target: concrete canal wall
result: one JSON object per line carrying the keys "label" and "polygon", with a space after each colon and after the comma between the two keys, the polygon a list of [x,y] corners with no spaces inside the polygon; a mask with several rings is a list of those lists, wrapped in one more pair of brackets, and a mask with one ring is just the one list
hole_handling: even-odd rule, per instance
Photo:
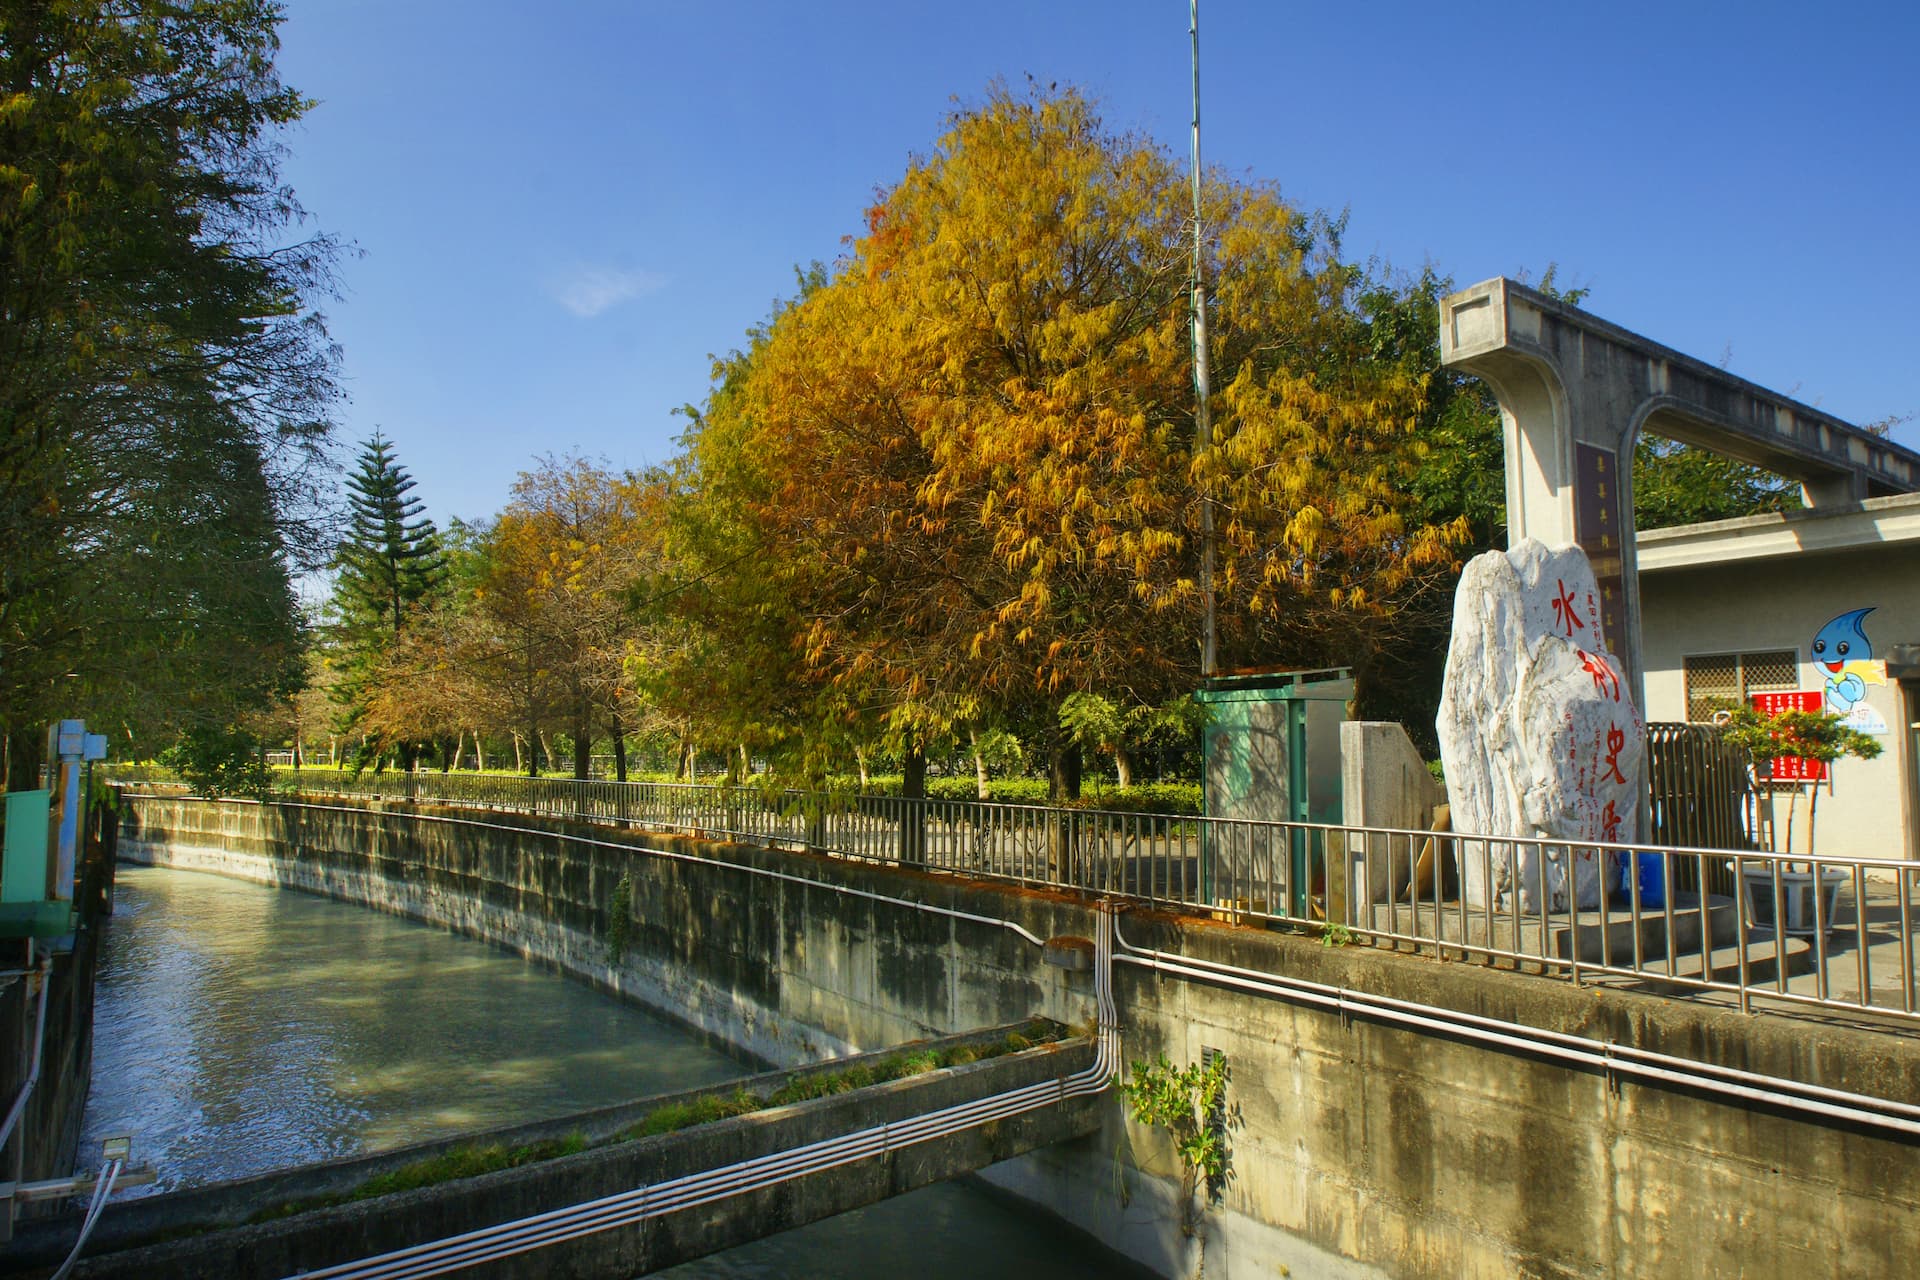
{"label": "concrete canal wall", "polygon": [[[1228,1055],[1230,1173],[1204,1230],[1208,1274],[1454,1277],[1882,1277],[1907,1273],[1920,1253],[1920,1144],[1885,1131],[1558,1062],[1545,1056],[1126,965],[1115,972],[1126,1058],[1190,1063],[1212,1049]],[[1006,929],[884,901],[902,897],[1021,925],[1041,938],[1094,933],[1091,907],[1070,899],[838,860],[579,827],[595,840],[640,842],[680,857],[564,841],[562,825],[509,816],[512,834],[432,818],[473,818],[455,810],[236,804],[142,797],[127,805],[123,855],[328,893],[489,937],[649,1003],[778,1064],[1041,1014],[1080,1023],[1092,1014],[1089,976],[1044,965],[1037,948]],[[1120,928],[1134,945],[1490,1019],[1853,1092],[1920,1103],[1920,1046],[1908,1035],[1669,1000],[1204,921],[1125,916]],[[1063,1144],[993,1172],[994,1179],[1170,1275],[1195,1261],[1170,1204],[1172,1158],[1161,1135],[1126,1122],[1114,1103],[1099,1137]],[[631,886],[627,955],[607,964],[608,909],[623,876]]]}
{"label": "concrete canal wall", "polygon": [[[988,887],[831,859],[519,816],[503,817],[512,832],[483,824],[473,811],[412,806],[273,805],[130,796],[121,837],[122,858],[305,890],[442,926],[511,948],[667,1016],[772,1066],[785,1066],[1038,1016],[1076,1024],[1091,1017],[1091,979],[1042,965],[1038,946],[992,924],[931,914],[885,898],[909,898],[948,910],[998,918],[1010,915],[1005,896]],[[1040,938],[1087,931],[1086,910],[1066,897],[1019,901],[1018,922]],[[611,908],[622,878],[629,880],[626,946],[615,962]]]}

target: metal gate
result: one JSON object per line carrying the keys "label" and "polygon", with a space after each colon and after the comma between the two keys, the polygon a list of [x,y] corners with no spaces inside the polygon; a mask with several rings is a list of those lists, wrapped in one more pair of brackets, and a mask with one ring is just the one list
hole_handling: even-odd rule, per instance
{"label": "metal gate", "polygon": [[[1656,845],[1737,850],[1753,849],[1746,823],[1751,784],[1744,755],[1727,742],[1715,726],[1684,723],[1649,723],[1646,755],[1650,821],[1649,842]],[[1707,891],[1730,896],[1735,892],[1731,869],[1718,860],[1709,860]],[[1691,890],[1699,889],[1696,859],[1674,859],[1676,887]]]}

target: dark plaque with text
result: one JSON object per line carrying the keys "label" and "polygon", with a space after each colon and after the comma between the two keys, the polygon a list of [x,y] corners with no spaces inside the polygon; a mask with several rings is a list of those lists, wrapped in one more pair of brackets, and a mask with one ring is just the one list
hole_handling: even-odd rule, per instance
{"label": "dark plaque with text", "polygon": [[1624,667],[1629,661],[1625,640],[1624,570],[1618,454],[1612,451],[1582,443],[1574,443],[1576,541],[1589,558],[1601,597],[1601,629],[1609,648]]}

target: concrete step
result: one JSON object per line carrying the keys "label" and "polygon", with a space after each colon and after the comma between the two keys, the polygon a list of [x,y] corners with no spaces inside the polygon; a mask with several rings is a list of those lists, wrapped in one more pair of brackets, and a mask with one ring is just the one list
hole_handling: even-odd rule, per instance
{"label": "concrete step", "polygon": [[1633,962],[1635,934],[1639,935],[1642,961],[1697,954],[1701,951],[1703,930],[1713,948],[1735,944],[1738,926],[1733,899],[1709,894],[1703,912],[1699,895],[1676,891],[1665,908],[1643,907],[1637,920],[1629,907],[1525,916],[1516,921],[1512,913],[1463,908],[1459,902],[1441,903],[1437,916],[1432,904],[1386,903],[1362,904],[1354,908],[1360,927],[1417,935],[1426,940],[1457,943],[1544,958],[1625,965]]}

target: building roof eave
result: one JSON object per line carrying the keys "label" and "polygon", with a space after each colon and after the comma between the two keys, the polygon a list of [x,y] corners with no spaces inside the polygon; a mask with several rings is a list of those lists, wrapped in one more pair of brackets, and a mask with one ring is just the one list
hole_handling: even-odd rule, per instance
{"label": "building roof eave", "polygon": [[1789,556],[1903,544],[1920,545],[1920,494],[1901,494],[1833,507],[1820,507],[1641,532],[1636,535],[1637,567],[1641,575],[1737,561],[1767,560]]}

